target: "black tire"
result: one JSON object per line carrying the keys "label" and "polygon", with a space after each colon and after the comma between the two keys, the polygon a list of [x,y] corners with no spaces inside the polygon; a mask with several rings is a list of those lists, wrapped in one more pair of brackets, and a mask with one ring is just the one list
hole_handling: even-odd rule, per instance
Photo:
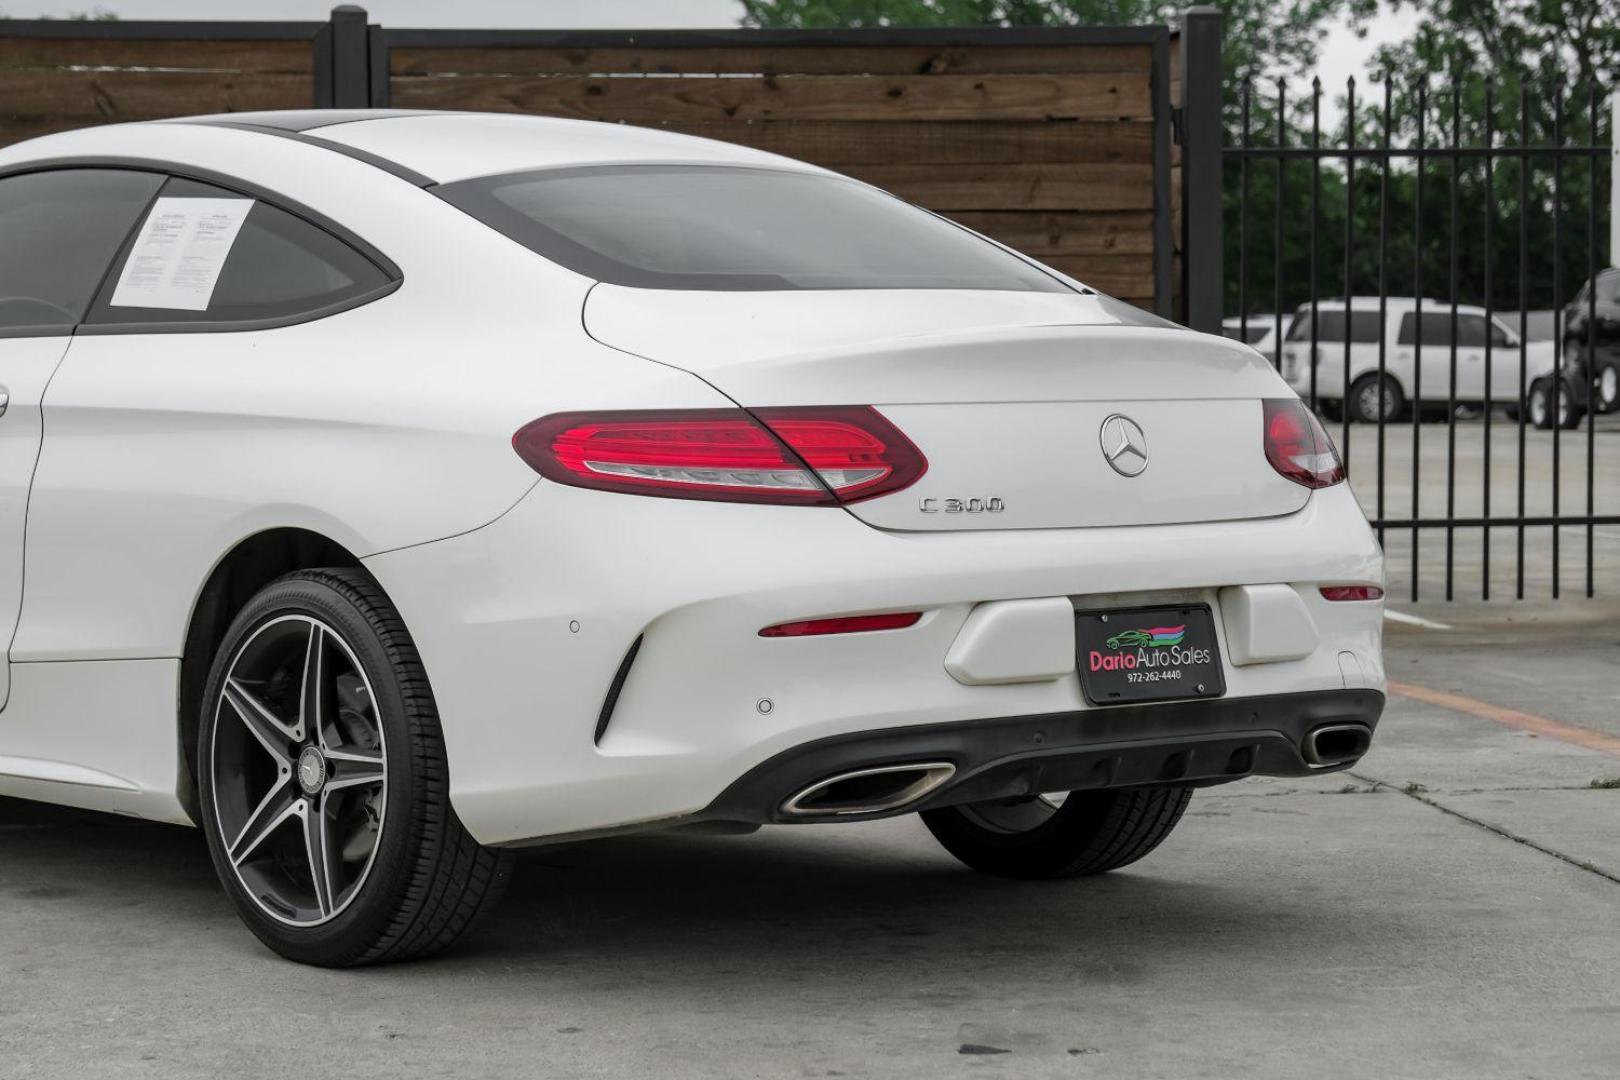
{"label": "black tire", "polygon": [[[1583,411],[1575,402],[1573,393],[1567,384],[1558,384],[1554,378],[1543,378],[1534,383],[1528,393],[1527,409],[1529,423],[1539,430],[1550,430],[1555,426],[1563,430],[1571,430],[1579,426]],[[1555,385],[1559,385],[1562,391],[1557,402],[1553,401]]]}
{"label": "black tire", "polygon": [[1380,376],[1376,373],[1368,373],[1357,379],[1351,386],[1349,399],[1346,404],[1352,421],[1364,423],[1376,423],[1378,419],[1378,408],[1382,406],[1385,423],[1399,420],[1405,414],[1407,399],[1398,381],[1387,374],[1382,377],[1383,392],[1379,393]]}
{"label": "black tire", "polygon": [[[217,873],[244,922],[265,945],[290,960],[327,967],[348,967],[421,958],[450,946],[496,903],[511,873],[512,853],[481,847],[462,826],[449,802],[448,770],[437,710],[425,671],[403,622],[373,579],[357,569],[318,569],[289,574],[263,589],[238,613],[219,649],[204,694],[197,767],[203,824]],[[309,710],[334,737],[317,733],[304,740],[304,754],[319,748],[306,788],[300,756],[288,780],[285,760],[261,736],[280,729],[252,726],[240,717],[253,703],[277,701],[280,713],[303,727],[305,690],[289,686],[298,626],[305,625],[309,656],[326,655],[300,685],[323,688],[330,664],[332,689]],[[322,828],[359,820],[364,870],[352,871],[355,836],[326,833],[321,842],[308,841],[307,817],[292,817],[275,830],[256,831],[273,796],[320,808]],[[375,760],[356,769],[374,775],[339,793],[343,754],[362,745],[340,735],[368,724],[375,733]],[[254,657],[280,655],[282,667],[275,679],[251,682],[243,672],[252,648]],[[300,887],[298,850],[310,853],[301,868],[314,910],[300,923],[296,903],[276,893],[277,882],[291,893]],[[322,890],[313,871],[317,846],[327,854],[327,887]],[[240,807],[256,805],[250,776],[270,776],[259,785],[268,792],[244,820]],[[231,842],[223,838],[222,799],[226,815],[236,814]],[[351,804],[366,783],[375,786],[354,812]],[[241,734],[256,737],[262,756]],[[222,701],[229,675],[232,698]],[[231,760],[228,748],[247,745]],[[283,647],[270,634],[290,639]],[[328,794],[336,807],[328,817]]]}
{"label": "black tire", "polygon": [[995,876],[1026,879],[1048,879],[1097,874],[1123,867],[1143,858],[1164,841],[1182,817],[1192,794],[1192,788],[1169,787],[1069,793],[1060,805],[1043,812],[1045,820],[1029,828],[1014,828],[991,811],[1006,810],[1020,815],[1042,803],[1028,800],[979,804],[926,811],[920,815],[937,840],[954,856],[975,871]]}

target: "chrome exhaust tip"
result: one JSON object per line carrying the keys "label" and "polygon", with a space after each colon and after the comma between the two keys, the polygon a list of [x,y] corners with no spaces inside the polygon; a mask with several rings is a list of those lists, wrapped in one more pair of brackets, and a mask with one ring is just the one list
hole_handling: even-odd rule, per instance
{"label": "chrome exhaust tip", "polygon": [[1311,731],[1304,738],[1301,749],[1304,759],[1312,766],[1322,767],[1340,764],[1358,759],[1366,753],[1371,744],[1371,730],[1363,724],[1338,724],[1322,726]]}
{"label": "chrome exhaust tip", "polygon": [[948,781],[956,773],[956,767],[947,761],[875,767],[840,773],[812,784],[785,801],[781,807],[782,815],[794,817],[836,817],[869,814],[895,810],[919,801]]}

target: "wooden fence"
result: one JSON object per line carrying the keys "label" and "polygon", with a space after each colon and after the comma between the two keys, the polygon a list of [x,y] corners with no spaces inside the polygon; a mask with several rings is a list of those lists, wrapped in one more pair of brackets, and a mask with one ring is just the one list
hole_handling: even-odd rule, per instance
{"label": "wooden fence", "polygon": [[330,78],[317,78],[317,70],[330,64],[330,23],[253,23],[97,22],[0,20],[0,146],[44,134],[101,123],[146,120],[204,113],[309,107],[330,91]]}
{"label": "wooden fence", "polygon": [[1167,27],[844,31],[683,31],[605,32],[402,30],[370,26],[362,9],[342,6],[323,23],[0,22],[0,144],[89,124],[252,109],[383,106],[529,113],[638,124],[744,143],[846,172],[966,224],[1121,298],[1171,314],[1180,278],[1176,253],[1179,155],[1172,143],[1173,104],[1180,86],[1179,43]]}

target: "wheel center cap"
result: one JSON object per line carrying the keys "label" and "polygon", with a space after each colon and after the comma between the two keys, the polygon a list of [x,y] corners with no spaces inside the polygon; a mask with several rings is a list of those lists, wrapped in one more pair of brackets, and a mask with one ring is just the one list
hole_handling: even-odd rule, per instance
{"label": "wheel center cap", "polygon": [[311,796],[318,794],[325,786],[327,779],[327,765],[325,757],[316,746],[305,747],[298,760],[297,767],[297,778],[300,786],[304,793]]}

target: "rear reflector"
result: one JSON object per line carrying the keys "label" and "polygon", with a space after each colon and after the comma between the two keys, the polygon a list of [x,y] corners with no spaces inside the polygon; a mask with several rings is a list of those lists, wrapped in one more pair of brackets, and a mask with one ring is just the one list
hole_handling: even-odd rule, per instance
{"label": "rear reflector", "polygon": [[549,480],[576,486],[655,496],[725,501],[835,506],[909,487],[927,469],[924,457],[899,430],[869,406],[819,408],[703,409],[660,411],[617,411],[555,414],[530,423],[516,433],[512,444],[524,461]]}
{"label": "rear reflector", "polygon": [[791,637],[857,633],[886,630],[902,629],[915,625],[921,618],[921,612],[909,612],[819,619],[785,623],[767,627],[759,631],[759,637]]}
{"label": "rear reflector", "polygon": [[1372,601],[1381,599],[1384,594],[1380,587],[1365,585],[1337,585],[1333,586],[1322,586],[1319,591],[1323,597],[1330,601]]}
{"label": "rear reflector", "polygon": [[1345,472],[1335,447],[1313,413],[1296,397],[1263,400],[1264,448],[1267,459],[1279,474],[1294,482],[1313,489],[1328,487],[1344,480]]}

